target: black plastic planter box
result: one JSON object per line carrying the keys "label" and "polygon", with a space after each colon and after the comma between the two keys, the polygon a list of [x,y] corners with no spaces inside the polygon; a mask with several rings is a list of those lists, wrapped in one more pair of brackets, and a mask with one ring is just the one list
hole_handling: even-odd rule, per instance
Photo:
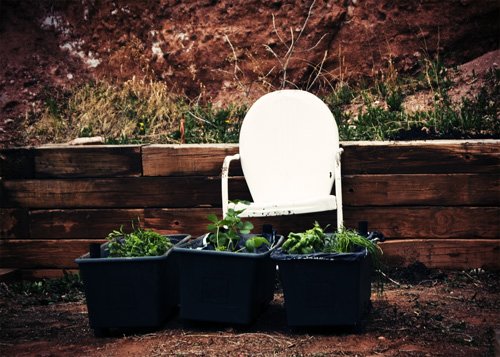
{"label": "black plastic planter box", "polygon": [[364,250],[356,253],[334,254],[325,254],[321,253],[306,255],[285,254],[279,249],[272,253],[273,259],[278,262],[280,278],[282,282],[288,324],[293,327],[329,326],[333,327],[346,326],[359,327],[363,317],[368,311],[370,307],[372,260],[370,255]]}
{"label": "black plastic planter box", "polygon": [[281,244],[283,237],[278,235],[279,242],[272,249],[262,253],[238,253],[196,249],[200,245],[202,237],[186,244],[177,246],[173,249],[178,256],[180,277],[180,315],[181,319],[192,321],[205,321],[234,324],[250,324],[273,299],[276,274],[276,265],[270,258],[271,251]]}
{"label": "black plastic planter box", "polygon": [[[100,246],[101,258],[91,258],[89,254],[76,259],[84,285],[90,326],[97,336],[106,334],[109,329],[129,329],[152,328],[161,326],[177,307],[179,300],[179,287],[177,266],[172,248],[162,256],[124,258],[108,257],[107,247],[108,242]],[[187,235],[168,235],[172,243],[177,244],[187,241],[191,236]]]}

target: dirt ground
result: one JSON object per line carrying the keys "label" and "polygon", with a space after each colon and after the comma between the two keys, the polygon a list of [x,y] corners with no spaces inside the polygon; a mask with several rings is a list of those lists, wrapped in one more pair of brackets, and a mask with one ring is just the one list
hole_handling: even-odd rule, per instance
{"label": "dirt ground", "polygon": [[270,306],[255,323],[247,327],[200,325],[186,325],[174,316],[161,330],[102,338],[96,338],[88,325],[86,306],[82,296],[75,302],[63,302],[49,303],[45,300],[21,295],[13,291],[12,285],[0,284],[0,356],[155,356],[160,355],[193,356],[435,356],[495,356],[495,333],[498,340],[500,325],[500,273],[480,271],[430,271],[426,269],[407,269],[385,273],[392,281],[385,279],[384,292],[380,294],[372,293],[373,307],[361,332],[342,329],[291,330],[287,325],[282,292],[278,290]]}

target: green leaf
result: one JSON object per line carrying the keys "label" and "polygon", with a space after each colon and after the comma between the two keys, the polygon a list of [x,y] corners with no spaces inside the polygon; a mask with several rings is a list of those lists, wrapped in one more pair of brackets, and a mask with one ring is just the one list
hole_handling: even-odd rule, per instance
{"label": "green leaf", "polygon": [[216,215],[214,214],[209,214],[208,216],[207,214],[207,219],[213,223],[216,224],[218,221],[218,219]]}
{"label": "green leaf", "polygon": [[323,230],[316,221],[313,228],[301,233],[290,233],[287,240],[282,247],[283,251],[294,254],[305,254],[322,251],[324,244],[325,235]]}
{"label": "green leaf", "polygon": [[270,245],[269,241],[265,238],[263,237],[257,236],[249,239],[245,242],[245,246],[246,248],[249,252],[255,252],[256,248],[257,249],[264,244],[268,245],[269,246]]}
{"label": "green leaf", "polygon": [[236,210],[229,208],[224,219],[218,220],[215,214],[209,214],[207,217],[211,224],[207,225],[207,230],[212,233],[209,237],[209,242],[214,245],[216,250],[222,250],[235,251],[239,240],[240,240],[240,234],[249,234],[253,228],[253,224],[250,222],[243,222],[239,216],[244,210]]}
{"label": "green leaf", "polygon": [[237,216],[238,216],[246,210],[244,209],[238,210],[230,209],[232,210],[234,215]]}
{"label": "green leaf", "polygon": [[252,223],[248,221],[244,222],[241,228],[240,229],[240,233],[244,234],[248,234],[254,227]]}
{"label": "green leaf", "polygon": [[207,230],[209,231],[213,231],[217,230],[218,226],[215,224],[208,224],[207,226]]}

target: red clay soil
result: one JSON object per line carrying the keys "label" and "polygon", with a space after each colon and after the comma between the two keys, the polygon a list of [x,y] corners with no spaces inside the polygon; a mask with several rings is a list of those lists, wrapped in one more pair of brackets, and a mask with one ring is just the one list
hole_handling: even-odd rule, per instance
{"label": "red clay soil", "polygon": [[138,333],[96,339],[88,326],[87,314],[84,299],[80,298],[77,302],[59,302],[47,305],[47,300],[31,298],[14,293],[11,285],[0,284],[0,356],[156,356],[160,355],[197,356],[465,356],[494,356],[495,350],[494,341],[500,330],[500,277],[499,273],[479,272],[447,272],[422,270],[417,267],[389,274],[394,280],[398,279],[401,284],[387,283],[382,295],[372,294],[373,307],[362,331],[336,330],[290,330],[287,326],[282,293],[277,293],[271,305],[255,323],[248,327],[213,326],[209,324],[186,326],[175,317],[158,331]]}
{"label": "red clay soil", "polygon": [[44,107],[65,94],[67,90],[83,82],[104,79],[122,82],[137,76],[165,82],[173,91],[217,104],[226,104],[236,101],[252,102],[263,93],[283,87],[307,89],[319,94],[342,81],[372,79],[391,64],[399,73],[415,74],[420,68],[424,57],[434,58],[437,53],[447,66],[460,65],[499,48],[500,4],[497,0],[473,1],[469,0],[439,1],[348,0],[338,1],[313,0],[309,1],[278,0],[268,1],[195,0],[185,1],[168,0],[156,1],[119,0],[115,1],[82,0],[78,1],[27,0],[1,0],[0,8],[0,147],[36,143],[35,139],[25,137],[25,127],[36,121]]}

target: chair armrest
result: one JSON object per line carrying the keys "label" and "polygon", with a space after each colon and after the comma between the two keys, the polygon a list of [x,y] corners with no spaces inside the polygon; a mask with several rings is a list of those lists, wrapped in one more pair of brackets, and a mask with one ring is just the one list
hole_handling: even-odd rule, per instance
{"label": "chair armrest", "polygon": [[223,163],[221,177],[221,184],[222,200],[223,218],[225,217],[228,210],[229,199],[228,192],[228,186],[229,168],[231,161],[241,159],[239,154],[234,155],[225,157]]}
{"label": "chair armrest", "polygon": [[344,150],[343,148],[338,148],[336,155],[337,164],[340,165],[341,154],[345,151]]}

